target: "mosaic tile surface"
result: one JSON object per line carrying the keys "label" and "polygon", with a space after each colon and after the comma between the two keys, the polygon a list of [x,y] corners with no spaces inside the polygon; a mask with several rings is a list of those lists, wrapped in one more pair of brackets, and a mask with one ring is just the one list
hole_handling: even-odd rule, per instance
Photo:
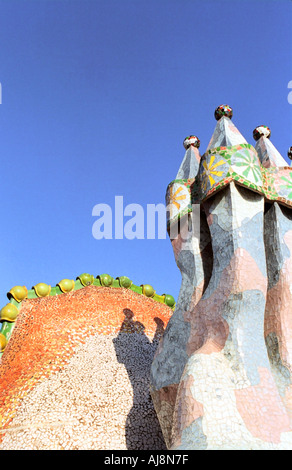
{"label": "mosaic tile surface", "polygon": [[[225,104],[215,111],[217,124],[209,144],[199,163],[193,162],[192,173],[180,181],[176,179],[168,186],[166,199],[176,208],[169,212],[168,227],[170,235],[177,225],[182,229],[191,218],[194,203],[200,205],[200,233],[182,244],[179,236],[171,241],[177,263],[182,275],[182,288],[174,313],[167,326],[151,367],[151,393],[168,449],[176,450],[292,450],[292,390],[291,386],[292,322],[292,267],[291,254],[292,212],[291,169],[270,140],[270,128],[260,125],[253,133],[256,143],[255,148],[248,143],[231,121],[232,109]],[[175,198],[179,193],[185,194],[184,202]]]}
{"label": "mosaic tile surface", "polygon": [[89,285],[78,290],[53,296],[23,300],[18,315],[12,335],[3,353],[0,369],[0,449],[123,449],[165,449],[165,444],[149,392],[149,381],[150,367],[159,340],[172,313],[171,307],[128,289]]}
{"label": "mosaic tile surface", "polygon": [[[200,204],[206,199],[226,186],[232,181],[253,191],[263,194],[267,200],[275,200],[287,206],[292,207],[292,169],[287,163],[267,137],[258,138],[256,147],[248,144],[228,118],[224,117],[219,120],[209,145],[228,144],[209,148],[200,159],[199,167],[192,179],[188,178],[175,179],[168,185],[166,199],[169,207],[168,220],[168,229],[187,213],[192,212],[192,204]],[[232,145],[233,141],[238,143]]]}

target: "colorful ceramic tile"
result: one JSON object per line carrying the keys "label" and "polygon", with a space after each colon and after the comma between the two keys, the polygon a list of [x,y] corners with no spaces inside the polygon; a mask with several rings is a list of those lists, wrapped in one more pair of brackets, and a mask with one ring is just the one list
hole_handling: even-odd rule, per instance
{"label": "colorful ceramic tile", "polygon": [[[215,116],[218,121],[206,152],[202,155],[198,171],[189,187],[191,203],[200,205],[200,230],[196,237],[190,237],[189,244],[182,242],[181,233],[171,241],[176,261],[182,276],[180,295],[174,312],[152,363],[150,379],[151,394],[167,446],[174,451],[197,450],[292,450],[292,323],[291,319],[292,301],[292,211],[292,170],[270,141],[270,130],[265,126],[260,126],[253,132],[257,143],[255,148],[247,143],[230,120],[232,113],[230,107],[224,105],[216,109]],[[180,206],[176,206],[175,219],[169,219],[169,229],[181,216],[181,228],[192,220],[190,214],[184,216]],[[179,185],[186,184],[186,180],[180,180]]]}

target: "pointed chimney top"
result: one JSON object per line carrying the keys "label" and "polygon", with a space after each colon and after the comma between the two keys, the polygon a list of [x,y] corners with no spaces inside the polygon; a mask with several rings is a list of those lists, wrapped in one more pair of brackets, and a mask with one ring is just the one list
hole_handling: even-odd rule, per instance
{"label": "pointed chimney top", "polygon": [[197,174],[199,169],[199,165],[201,157],[199,152],[200,142],[199,137],[192,135],[185,138],[183,142],[184,147],[186,150],[183,160],[180,166],[177,174],[176,179],[188,179],[195,178]]}
{"label": "pointed chimney top", "polygon": [[215,111],[215,115],[217,122],[216,126],[210,141],[206,150],[209,151],[210,149],[218,147],[239,145],[247,142],[233,123],[231,119],[233,112],[231,107],[227,105],[220,105]]}
{"label": "pointed chimney top", "polygon": [[191,146],[197,148],[201,147],[200,146],[200,141],[197,136],[192,135],[187,137],[186,137],[183,142],[183,145],[186,150]]}
{"label": "pointed chimney top", "polygon": [[261,125],[254,129],[253,136],[256,141],[255,148],[258,154],[261,163],[265,168],[274,167],[283,167],[287,166],[287,162],[285,160],[273,144],[270,139],[271,131],[269,127]]}
{"label": "pointed chimney top", "polygon": [[255,140],[256,141],[257,141],[262,137],[270,138],[271,134],[271,131],[269,127],[262,125],[257,127],[256,127],[253,132],[253,136]]}
{"label": "pointed chimney top", "polygon": [[221,119],[224,116],[229,118],[230,119],[231,119],[233,115],[233,111],[231,107],[229,105],[223,104],[217,107],[214,114],[217,121]]}

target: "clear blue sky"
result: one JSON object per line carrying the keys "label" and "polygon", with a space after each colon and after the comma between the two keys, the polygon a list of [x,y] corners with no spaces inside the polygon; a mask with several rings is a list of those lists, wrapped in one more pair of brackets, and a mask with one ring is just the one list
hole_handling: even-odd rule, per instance
{"label": "clear blue sky", "polygon": [[0,107],[0,127],[1,157],[0,308],[7,302],[6,292],[15,285],[25,285],[29,288],[40,281],[53,285],[64,278],[73,278],[85,271],[95,275],[107,272],[113,276],[127,275],[137,284],[148,283],[153,285],[158,294],[169,293],[177,297],[180,285],[180,277],[169,240],[95,240],[92,235],[92,208],[100,202],[113,206],[115,195],[123,195],[125,204],[134,203],[143,205],[163,203],[167,185],[175,176],[184,154],[183,139],[193,133],[200,138],[202,154],[206,148],[215,127],[214,110],[220,103],[229,104],[234,110],[233,122],[252,145],[252,131],[258,125],[268,125],[272,130],[271,140],[286,159],[287,147],[292,145],[291,124],[292,105],[288,103],[288,83],[292,78],[292,2],[283,0],[271,1],[121,0],[1,0],[0,5],[0,80],[2,87],[2,103]]}

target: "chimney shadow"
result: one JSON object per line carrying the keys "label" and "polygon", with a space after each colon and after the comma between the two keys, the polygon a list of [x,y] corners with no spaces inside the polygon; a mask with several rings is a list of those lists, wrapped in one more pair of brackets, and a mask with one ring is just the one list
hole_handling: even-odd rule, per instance
{"label": "chimney shadow", "polygon": [[126,307],[123,311],[125,316],[118,334],[113,341],[118,362],[124,364],[133,389],[133,404],[126,420],[125,433],[127,450],[167,450],[158,419],[154,408],[149,389],[150,379],[150,369],[158,343],[164,331],[164,324],[162,320],[157,317],[154,320],[156,324],[156,332],[151,342],[145,333],[145,326],[140,322],[134,320],[134,312]]}

